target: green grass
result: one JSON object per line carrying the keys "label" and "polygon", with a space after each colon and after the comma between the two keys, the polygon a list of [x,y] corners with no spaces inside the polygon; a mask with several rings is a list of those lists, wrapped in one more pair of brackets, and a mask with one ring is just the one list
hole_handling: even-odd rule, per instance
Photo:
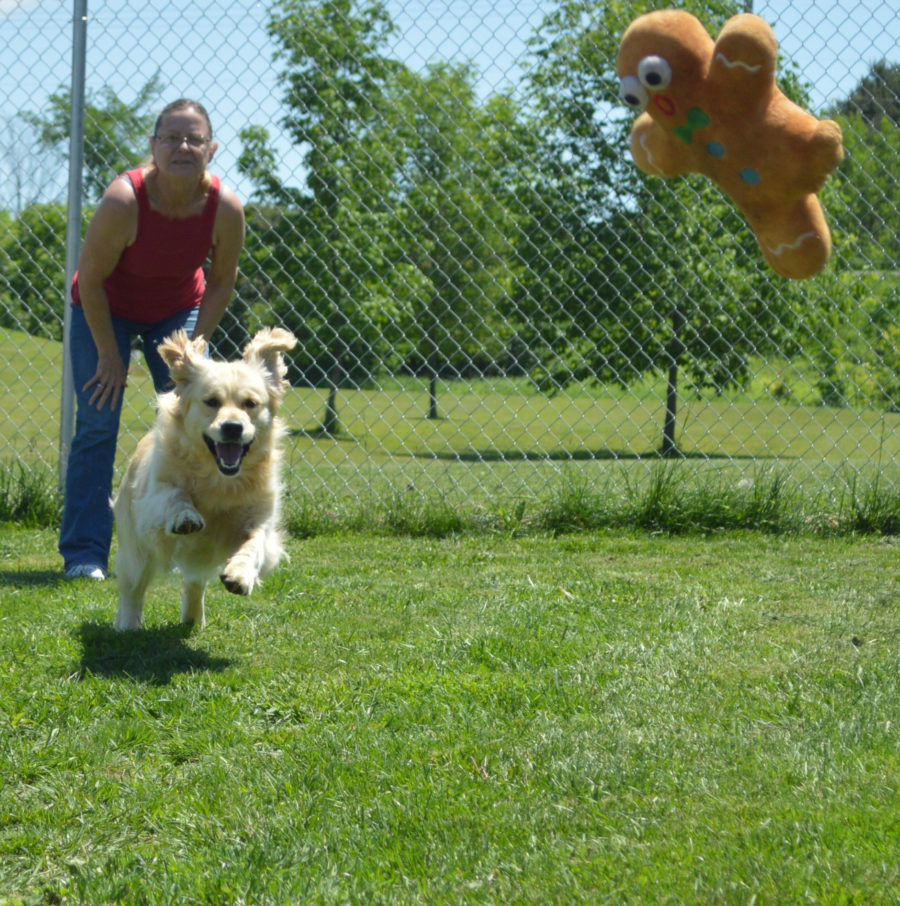
{"label": "green grass", "polygon": [[[427,419],[427,389],[422,381],[390,379],[379,389],[343,390],[337,395],[342,432],[334,438],[321,436],[326,391],[296,387],[287,394],[283,412],[288,431],[284,458],[292,487],[340,502],[367,494],[392,495],[395,488],[413,487],[418,494],[481,507],[516,506],[509,501],[542,496],[571,466],[596,488],[620,482],[624,471],[632,483],[643,481],[656,464],[661,438],[665,389],[659,379],[643,381],[625,393],[620,388],[577,386],[551,397],[536,394],[524,379],[442,383],[439,388],[437,421]],[[900,488],[900,413],[815,406],[801,390],[775,400],[768,389],[780,374],[798,389],[801,381],[787,365],[776,371],[771,364],[761,364],[748,392],[702,399],[685,392],[679,404],[678,441],[686,463],[701,479],[735,483],[761,467],[782,472],[812,497],[827,493],[848,474],[871,483],[877,473],[884,489]],[[58,441],[60,345],[11,331],[0,331],[0,462],[22,462],[35,471],[56,471]],[[134,365],[130,378],[117,463],[119,472],[154,416],[154,400],[144,368]]]}
{"label": "green grass", "polygon": [[[517,535],[538,531],[562,533],[587,529],[628,528],[673,534],[752,529],[774,534],[900,534],[900,489],[889,487],[878,472],[869,483],[850,471],[828,492],[811,497],[782,470],[758,470],[739,479],[716,470],[699,476],[683,463],[658,462],[641,475],[625,469],[597,484],[575,468],[562,472],[541,495],[512,495],[499,487],[488,504],[475,502],[461,494],[450,495],[420,490],[413,484],[397,485],[378,480],[363,493],[336,498],[329,493],[312,493],[290,481],[285,491],[285,528],[296,538],[353,531],[420,537],[439,537],[485,533]],[[30,527],[58,527],[61,501],[52,476],[27,470],[19,463],[0,468],[0,522],[13,522]]]}
{"label": "green grass", "polygon": [[206,631],[189,633],[177,626],[177,586],[170,580],[151,593],[146,630],[122,637],[113,633],[114,585],[60,582],[53,532],[0,526],[0,903],[71,904],[592,904],[888,903],[897,899],[900,701],[898,547],[894,538],[830,538],[738,532],[666,536],[618,531],[520,535],[485,532],[440,539],[335,532],[288,544],[291,560],[249,600],[211,590]]}
{"label": "green grass", "polygon": [[[896,532],[900,508],[900,414],[737,399],[690,400],[681,404],[679,434],[685,459],[664,467],[654,452],[659,441],[661,387],[645,385],[638,395],[580,386],[551,398],[534,395],[521,380],[442,386],[439,421],[425,419],[426,393],[420,381],[394,381],[379,390],[341,391],[342,434],[328,439],[315,430],[325,405],[322,391],[296,388],[287,395],[283,414],[289,430],[285,445],[288,526],[300,537],[335,530],[383,528],[418,535],[478,530],[555,529],[633,525],[659,530],[755,528],[784,532],[811,526],[820,530]],[[59,345],[12,332],[0,333],[0,430],[7,446],[0,460],[0,519],[52,526],[58,518],[59,506],[55,488],[59,378]],[[153,400],[147,375],[134,367],[117,457],[120,470],[153,417]],[[588,504],[591,511],[571,520],[570,507]]]}
{"label": "green grass", "polygon": [[61,514],[61,503],[56,484],[48,470],[27,469],[20,460],[9,464],[0,464],[0,522],[13,522],[29,527],[48,527],[58,525]]}
{"label": "green grass", "polygon": [[[283,412],[289,432],[285,445],[287,524],[298,537],[343,530],[385,530],[417,536],[476,531],[566,530],[627,525],[665,531],[753,528],[770,531],[897,532],[900,521],[900,413],[825,408],[765,399],[764,388],[776,372],[764,365],[757,398],[689,399],[680,405],[679,436],[685,459],[666,466],[657,457],[664,387],[647,382],[628,394],[619,389],[578,387],[549,398],[532,393],[527,382],[507,380],[441,385],[438,421],[426,419],[426,387],[417,380],[390,380],[379,390],[340,391],[341,434],[329,439],[316,430],[326,402],[323,390],[295,388],[288,393]],[[7,444],[0,458],[0,520],[52,526],[60,516],[56,480],[60,345],[15,332],[0,331],[0,434]],[[142,367],[133,366],[118,453],[119,470],[155,416],[150,382]]]}

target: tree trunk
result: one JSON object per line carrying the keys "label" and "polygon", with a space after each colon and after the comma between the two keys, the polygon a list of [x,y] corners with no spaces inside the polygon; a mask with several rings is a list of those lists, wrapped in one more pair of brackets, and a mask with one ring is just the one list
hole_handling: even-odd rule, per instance
{"label": "tree trunk", "polygon": [[336,399],[341,368],[338,363],[330,370],[328,381],[329,385],[329,389],[321,431],[325,435],[333,436],[340,433],[340,425],[336,403]]}
{"label": "tree trunk", "polygon": [[428,420],[437,420],[439,417],[437,405],[437,377],[432,373],[429,382],[429,399]]}
{"label": "tree trunk", "polygon": [[436,317],[433,310],[428,334],[427,343],[428,352],[427,369],[429,380],[429,393],[428,420],[435,420],[439,419],[437,400],[438,356],[437,333],[437,326]]}
{"label": "tree trunk", "polygon": [[672,313],[672,335],[666,349],[666,358],[668,362],[668,374],[666,398],[666,406],[661,453],[664,458],[674,458],[681,456],[675,437],[676,426],[678,371],[680,359],[683,353],[683,346],[681,335],[684,322],[683,312],[677,306]]}

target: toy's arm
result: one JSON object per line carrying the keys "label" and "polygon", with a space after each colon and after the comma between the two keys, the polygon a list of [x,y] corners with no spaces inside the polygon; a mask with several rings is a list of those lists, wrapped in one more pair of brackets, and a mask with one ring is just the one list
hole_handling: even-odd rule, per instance
{"label": "toy's arm", "polygon": [[728,20],[720,32],[715,43],[711,74],[722,90],[727,84],[744,94],[749,90],[767,94],[770,87],[774,87],[774,76],[777,57],[777,42],[770,26],[754,14],[739,14]]}
{"label": "toy's arm", "polygon": [[842,133],[839,125],[831,120],[824,120],[819,122],[810,144],[809,155],[809,163],[810,179],[815,183],[810,191],[816,193],[820,191],[830,173],[840,164],[844,156],[842,141]]}
{"label": "toy's arm", "polygon": [[769,152],[773,160],[778,161],[778,182],[772,182],[771,189],[782,186],[771,200],[773,204],[779,204],[779,199],[786,203],[807,194],[819,192],[829,176],[843,159],[842,134],[838,124],[830,120],[820,120],[791,102],[780,93],[768,112],[769,121],[773,126],[770,136]]}
{"label": "toy's arm", "polygon": [[636,120],[631,133],[630,147],[635,163],[641,171],[653,176],[668,178],[688,173],[694,168],[691,164],[689,146],[677,140],[658,125],[649,114],[644,113]]}

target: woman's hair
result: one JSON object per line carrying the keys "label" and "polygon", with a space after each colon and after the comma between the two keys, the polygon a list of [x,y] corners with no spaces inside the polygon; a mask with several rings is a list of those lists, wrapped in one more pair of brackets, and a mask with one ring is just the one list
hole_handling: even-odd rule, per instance
{"label": "woman's hair", "polygon": [[211,141],[213,137],[213,132],[209,115],[204,106],[199,102],[186,98],[182,98],[172,102],[164,107],[157,118],[154,128],[154,135],[157,134],[161,123],[165,116],[169,114],[179,112],[190,109],[194,110],[202,116],[207,126],[208,134],[207,138]]}

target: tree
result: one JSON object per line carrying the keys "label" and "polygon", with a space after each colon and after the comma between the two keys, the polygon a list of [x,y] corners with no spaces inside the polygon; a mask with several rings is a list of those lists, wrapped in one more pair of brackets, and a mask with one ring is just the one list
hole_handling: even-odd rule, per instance
{"label": "tree", "polygon": [[482,108],[475,96],[473,72],[465,65],[440,64],[428,67],[422,75],[404,72],[395,79],[387,130],[399,136],[395,181],[398,206],[397,260],[413,262],[428,285],[427,299],[416,313],[411,366],[417,370],[423,368],[429,379],[428,418],[437,418],[436,381],[443,373],[451,377],[491,369],[502,354],[504,332],[497,316],[507,291],[511,245],[507,236],[509,219],[496,178],[497,150],[495,132],[511,108],[499,98]]}
{"label": "tree", "polygon": [[[368,329],[380,295],[377,273],[384,256],[386,182],[391,171],[390,150],[372,137],[386,110],[386,84],[399,65],[381,54],[393,26],[384,6],[376,0],[360,7],[351,0],[286,0],[273,9],[268,30],[280,47],[275,57],[285,65],[279,79],[285,88],[283,125],[297,144],[306,148],[307,194],[302,207],[305,308],[309,315],[306,328],[313,331],[322,348],[314,354],[327,375],[329,394],[321,430],[330,434],[339,430],[335,396],[341,383],[366,372],[378,353],[378,344]],[[285,192],[269,182],[269,197]]]}
{"label": "tree", "polygon": [[871,127],[861,116],[839,117],[846,157],[836,173],[835,182],[838,191],[827,190],[828,209],[840,241],[836,245],[839,266],[857,269],[895,269],[897,265],[895,250],[896,238],[900,229],[900,127],[888,118],[882,119],[877,127]]}
{"label": "tree", "polygon": [[0,184],[3,188],[3,194],[0,198],[0,207],[17,215],[29,206],[46,202],[58,195],[65,183],[65,175],[61,166],[62,159],[55,150],[39,149],[40,142],[37,128],[19,113],[5,118],[0,125]]}
{"label": "tree", "polygon": [[16,219],[4,224],[0,240],[0,322],[5,326],[14,326],[31,334],[57,340],[62,339],[63,301],[66,297],[64,268],[60,264],[65,261],[66,212],[64,203],[33,205],[23,210]]}
{"label": "tree", "polygon": [[430,376],[429,415],[437,416],[435,381],[442,373],[455,376],[488,367],[502,355],[503,339],[495,317],[508,286],[509,243],[506,222],[495,180],[497,117],[510,115],[503,101],[482,107],[475,96],[473,72],[466,66],[437,65],[417,74],[384,55],[383,48],[394,26],[381,3],[356,4],[353,0],[291,0],[282,4],[269,25],[280,46],[278,57],[287,65],[280,78],[286,88],[284,126],[295,142],[306,150],[307,183],[303,190],[287,188],[277,178],[267,135],[258,126],[244,131],[240,166],[254,181],[272,223],[291,238],[292,268],[260,248],[258,260],[279,284],[288,271],[293,275],[291,322],[299,329],[309,375],[320,369],[330,390],[322,428],[331,433],[337,425],[335,397],[341,381],[366,378],[387,361]]}
{"label": "tree", "polygon": [[[157,100],[161,94],[162,84],[157,74],[139,90],[134,101],[130,103],[123,102],[108,86],[97,95],[89,92],[85,100],[84,125],[84,190],[88,199],[98,200],[111,180],[118,174],[132,166],[147,153],[147,141],[154,125],[153,112],[147,112],[149,105]],[[25,121],[38,130],[40,147],[58,152],[67,161],[71,114],[71,92],[65,88],[49,97],[49,109],[43,114],[28,112],[22,114]]]}
{"label": "tree", "polygon": [[895,125],[900,125],[900,64],[890,64],[884,59],[872,64],[868,73],[851,92],[847,98],[834,106],[832,114],[850,117],[858,115],[872,128],[878,129],[885,118],[889,120]]}
{"label": "tree", "polygon": [[[695,177],[668,182],[643,178],[632,164],[627,149],[633,115],[617,104],[618,82],[614,67],[619,38],[630,20],[646,10],[635,2],[585,4],[579,0],[566,0],[544,23],[531,45],[537,61],[530,78],[534,90],[536,123],[541,135],[539,181],[533,191],[533,217],[518,255],[530,264],[523,273],[517,303],[532,345],[544,361],[538,377],[546,387],[562,387],[576,379],[611,379],[624,384],[653,369],[669,375],[661,453],[676,456],[675,420],[679,368],[684,368],[695,386],[719,389],[744,379],[750,355],[788,340],[790,296],[760,264],[752,234],[728,202],[710,183]],[[713,31],[740,8],[730,0],[685,4]]]}
{"label": "tree", "polygon": [[900,66],[880,61],[832,111],[841,125],[846,158],[821,194],[835,233],[835,257],[829,272],[807,290],[816,328],[805,341],[811,359],[818,364],[821,374],[818,387],[823,404],[844,405],[852,402],[896,409],[900,404],[896,344],[900,328],[900,296],[895,245],[900,226],[900,135],[898,91],[900,87]]}

